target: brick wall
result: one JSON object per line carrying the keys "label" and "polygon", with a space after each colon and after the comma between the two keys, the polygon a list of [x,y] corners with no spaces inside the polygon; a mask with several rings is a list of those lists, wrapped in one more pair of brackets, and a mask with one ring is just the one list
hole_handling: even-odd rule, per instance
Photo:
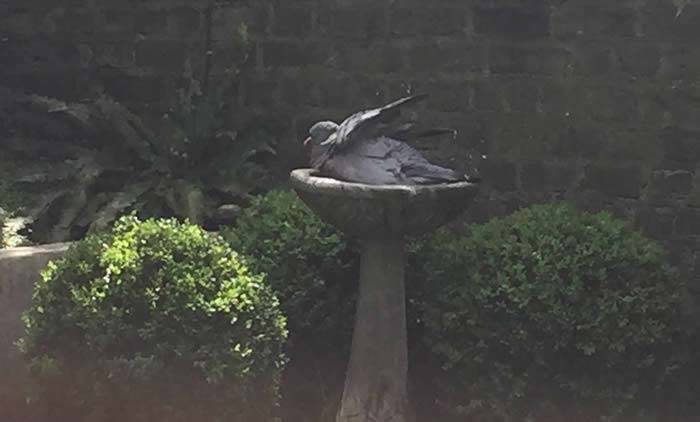
{"label": "brick wall", "polygon": [[[381,103],[410,92],[429,92],[433,96],[422,112],[431,122],[459,128],[459,137],[418,145],[436,161],[458,167],[478,166],[487,184],[468,217],[478,222],[531,203],[565,198],[589,210],[607,209],[634,222],[646,233],[664,243],[691,277],[700,280],[700,171],[700,53],[700,0],[231,0],[215,10],[213,21],[215,71],[221,71],[232,52],[226,45],[239,21],[248,23],[254,43],[240,86],[232,95],[237,113],[268,112],[289,127],[290,139],[300,139],[312,121],[327,117],[340,118],[355,109]],[[201,65],[207,0],[0,0],[0,75],[3,81],[33,91],[66,97],[85,96],[99,80],[107,92],[137,108],[160,111],[171,99],[173,81],[181,74],[185,58],[190,57],[196,67]]]}

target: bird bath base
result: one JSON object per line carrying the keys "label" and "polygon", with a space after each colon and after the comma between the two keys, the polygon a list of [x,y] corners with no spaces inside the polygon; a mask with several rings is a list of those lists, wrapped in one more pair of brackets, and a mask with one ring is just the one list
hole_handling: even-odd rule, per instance
{"label": "bird bath base", "polygon": [[365,238],[362,247],[358,303],[349,364],[340,408],[336,422],[368,421],[405,422],[408,414],[407,381],[408,364],[406,331],[404,269],[404,243],[402,238],[397,236],[386,238]]}
{"label": "bird bath base", "polygon": [[421,234],[435,229],[459,215],[472,201],[478,189],[476,184],[465,182],[437,185],[406,186],[402,185],[370,185],[351,183],[315,176],[312,169],[301,169],[292,171],[291,182],[299,197],[325,221],[351,235],[360,236],[362,244],[359,292],[350,357],[341,404],[335,422],[407,422],[411,420],[407,392],[408,355],[407,348],[404,271],[404,236],[410,234]]}

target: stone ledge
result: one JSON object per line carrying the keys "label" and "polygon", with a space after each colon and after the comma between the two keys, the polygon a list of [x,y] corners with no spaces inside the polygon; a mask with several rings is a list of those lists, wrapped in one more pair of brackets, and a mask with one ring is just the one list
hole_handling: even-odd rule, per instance
{"label": "stone ledge", "polygon": [[42,245],[34,247],[22,247],[0,250],[0,371],[3,381],[10,381],[0,383],[0,403],[4,396],[11,396],[19,391],[26,381],[26,375],[18,350],[14,344],[24,331],[21,315],[30,305],[34,284],[49,261],[62,257],[69,245],[68,243]]}

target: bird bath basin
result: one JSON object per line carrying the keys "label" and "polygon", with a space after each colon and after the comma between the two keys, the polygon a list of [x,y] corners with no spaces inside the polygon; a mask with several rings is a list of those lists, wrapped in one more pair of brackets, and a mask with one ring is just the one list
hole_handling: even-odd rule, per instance
{"label": "bird bath basin", "polygon": [[351,353],[341,405],[335,422],[405,422],[410,419],[407,398],[407,373],[408,365],[406,331],[404,272],[404,236],[426,233],[452,220],[467,208],[477,193],[478,184],[463,182],[434,185],[372,185],[352,183],[316,176],[314,169],[296,169],[291,174],[291,183],[300,198],[326,222],[349,234],[360,237],[362,241],[359,293]]}

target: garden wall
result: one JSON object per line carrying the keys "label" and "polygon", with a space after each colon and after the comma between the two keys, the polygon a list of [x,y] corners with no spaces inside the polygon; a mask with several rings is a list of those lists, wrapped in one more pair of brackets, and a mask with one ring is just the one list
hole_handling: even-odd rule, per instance
{"label": "garden wall", "polygon": [[[239,53],[227,45],[245,21],[253,40],[247,67],[231,97],[239,113],[272,113],[289,128],[288,151],[298,151],[294,145],[313,120],[323,117],[340,118],[356,108],[380,104],[408,92],[428,92],[433,95],[423,114],[429,121],[458,128],[459,137],[419,145],[435,160],[458,167],[478,166],[487,184],[468,218],[478,221],[509,212],[525,204],[567,198],[585,209],[607,209],[636,223],[645,233],[664,242],[700,290],[700,172],[700,54],[696,46],[700,31],[700,0],[254,0],[218,2],[212,17],[213,71],[222,73],[230,57]],[[162,112],[172,99],[174,85],[188,56],[197,70],[203,67],[208,0],[0,0],[0,76],[0,80],[29,91],[70,99],[79,98],[102,89],[140,111]]]}
{"label": "garden wall", "polygon": [[0,250],[0,371],[2,378],[0,385],[0,416],[13,420],[12,415],[17,403],[21,403],[27,392],[26,388],[29,382],[25,367],[15,343],[22,335],[24,331],[24,326],[21,320],[21,314],[28,309],[32,298],[33,285],[49,261],[61,257],[67,249],[68,244],[54,244],[35,247],[25,247]]}

